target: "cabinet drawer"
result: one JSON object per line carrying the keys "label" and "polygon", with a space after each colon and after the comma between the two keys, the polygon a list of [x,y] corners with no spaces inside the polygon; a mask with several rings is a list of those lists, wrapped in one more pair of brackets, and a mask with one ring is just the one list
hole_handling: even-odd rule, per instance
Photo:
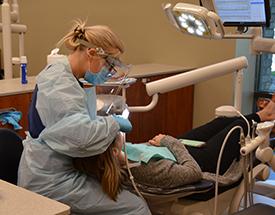
{"label": "cabinet drawer", "polygon": [[[18,111],[21,111],[22,113],[22,118],[19,122],[19,124],[24,128],[18,131],[18,132],[24,139],[25,137],[25,131],[27,131],[28,127],[27,116],[30,103],[31,99],[32,93],[23,93],[25,94],[12,95],[8,96],[4,96],[0,97],[0,109],[3,108],[9,108],[13,107],[14,108]],[[5,125],[5,127],[11,128],[13,127],[9,125]]]}

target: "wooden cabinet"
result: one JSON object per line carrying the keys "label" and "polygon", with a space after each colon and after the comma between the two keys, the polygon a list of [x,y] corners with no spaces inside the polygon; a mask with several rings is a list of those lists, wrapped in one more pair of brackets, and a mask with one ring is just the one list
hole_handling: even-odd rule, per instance
{"label": "wooden cabinet", "polygon": [[[127,134],[127,141],[134,142],[144,142],[148,140],[159,133],[168,134],[173,136],[177,136],[191,129],[192,129],[193,107],[193,85],[164,94],[159,95],[159,99],[155,108],[149,112],[135,113],[130,113],[129,117],[133,125],[133,129],[131,133]],[[28,122],[27,117],[29,106],[31,101],[32,93],[24,93],[22,94],[2,96],[0,98],[0,109],[12,107],[22,112],[22,118],[19,123],[24,129],[17,131],[21,136],[25,138],[25,132],[28,128]],[[126,99],[128,106],[142,106],[150,103],[151,99],[146,93],[145,86],[140,77],[136,83],[127,89],[126,94]],[[148,81],[152,81],[167,77],[163,75],[164,76],[157,76],[146,78]],[[4,127],[13,128],[8,125]]]}
{"label": "wooden cabinet", "polygon": [[[18,131],[17,131],[24,139],[25,137],[25,131],[29,130],[28,129],[28,126],[27,115],[32,96],[32,92],[34,88],[36,82],[35,80],[35,76],[29,76],[28,79],[28,84],[21,84],[21,79],[19,78],[0,80],[0,109],[5,108],[14,108],[18,111],[22,111],[22,118],[19,122],[19,124],[24,128]],[[12,129],[14,128],[10,125],[1,126],[0,122],[0,127],[7,127]]]}
{"label": "wooden cabinet", "polygon": [[[148,112],[134,113],[130,113],[129,118],[133,126],[133,130],[127,135],[127,141],[133,142],[133,143],[144,142],[148,140],[156,135],[160,133],[164,134],[168,134],[176,137],[181,134],[191,129],[192,129],[193,110],[194,86],[191,86],[180,89],[164,94],[160,94],[157,106]],[[145,86],[140,77],[136,83],[127,89],[126,94],[126,99],[128,106],[141,106],[146,105],[150,103],[151,99],[146,93]],[[147,78],[146,77],[147,81],[152,81],[167,77],[169,75],[159,75],[155,76]]]}
{"label": "wooden cabinet", "polygon": [[[22,113],[22,118],[19,122],[19,124],[24,128],[22,129],[17,131],[21,137],[25,138],[25,131],[27,131],[28,127],[27,115],[30,102],[31,101],[32,93],[24,93],[22,94],[10,95],[4,96],[0,96],[0,109],[3,108],[9,108],[13,107],[14,108],[18,111],[21,111]],[[1,124],[1,127],[14,128],[10,125],[8,125],[2,126]]]}
{"label": "wooden cabinet", "polygon": [[[127,134],[127,141],[136,142],[144,142],[148,140],[159,133],[168,134],[176,137],[192,128],[193,108],[193,86],[183,88],[164,94],[159,95],[159,99],[156,107],[152,110],[148,112],[136,113],[130,113],[130,119],[133,125],[133,129],[131,133]],[[131,76],[129,77],[137,78],[137,82],[126,89],[126,101],[129,106],[143,106],[150,103],[151,99],[146,92],[144,83],[142,81],[144,77],[148,82],[164,78],[171,75],[184,72],[190,70],[190,68],[157,64],[143,64],[139,65],[134,65],[131,71]],[[28,85],[21,85],[20,79],[1,80],[0,83],[1,88],[0,95],[0,108],[6,108],[13,107],[22,112],[23,116],[19,124],[24,128],[18,132],[22,137],[26,137],[24,133],[28,128],[27,115],[33,89],[35,85],[35,77],[28,77]]]}

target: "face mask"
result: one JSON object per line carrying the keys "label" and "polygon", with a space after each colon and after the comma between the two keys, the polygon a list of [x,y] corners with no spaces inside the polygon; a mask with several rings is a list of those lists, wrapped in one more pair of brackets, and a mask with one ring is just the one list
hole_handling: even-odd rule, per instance
{"label": "face mask", "polygon": [[96,73],[90,72],[92,71],[87,71],[85,74],[84,79],[88,82],[94,85],[97,85],[102,84],[107,81],[110,77],[110,73],[108,69],[104,66],[100,71],[101,72]]}

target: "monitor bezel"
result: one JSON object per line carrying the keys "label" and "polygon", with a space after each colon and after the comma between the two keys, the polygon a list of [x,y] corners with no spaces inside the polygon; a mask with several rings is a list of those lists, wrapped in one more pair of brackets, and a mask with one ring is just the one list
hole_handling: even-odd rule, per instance
{"label": "monitor bezel", "polygon": [[[223,25],[225,26],[229,26],[234,27],[232,26],[239,27],[250,27],[254,26],[263,27],[269,27],[270,25],[271,13],[270,8],[270,4],[269,0],[264,0],[265,11],[265,15],[266,21],[264,22],[246,22],[248,21],[242,22],[243,21],[237,22],[225,22],[221,19],[223,21]],[[212,0],[212,5],[207,1],[200,0],[200,4],[208,9],[213,11],[213,9],[215,13],[218,14],[218,11],[216,11],[215,6],[215,0]]]}

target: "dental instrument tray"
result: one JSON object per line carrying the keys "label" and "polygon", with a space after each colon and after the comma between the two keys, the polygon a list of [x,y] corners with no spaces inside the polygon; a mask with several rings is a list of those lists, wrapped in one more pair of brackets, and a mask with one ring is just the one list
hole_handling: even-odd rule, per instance
{"label": "dental instrument tray", "polygon": [[125,98],[119,95],[100,94],[98,95],[97,96],[97,114],[101,116],[104,116],[114,114],[121,115],[122,113],[127,107],[126,103]]}

